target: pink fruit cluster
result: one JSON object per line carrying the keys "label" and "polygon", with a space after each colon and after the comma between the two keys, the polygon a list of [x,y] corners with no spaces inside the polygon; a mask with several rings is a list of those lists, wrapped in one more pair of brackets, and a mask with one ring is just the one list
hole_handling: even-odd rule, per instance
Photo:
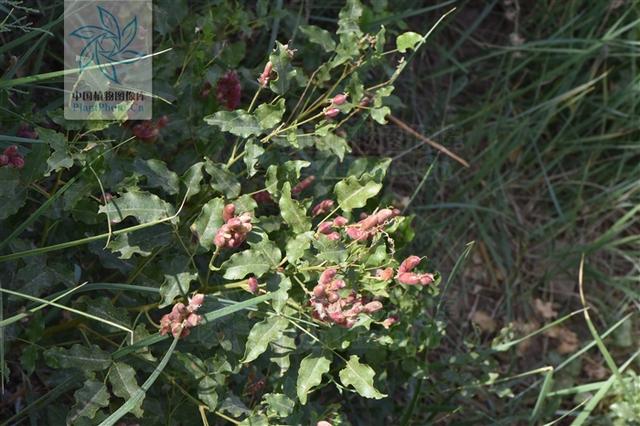
{"label": "pink fruit cluster", "polygon": [[247,235],[252,229],[252,218],[250,213],[246,212],[238,216],[235,216],[236,208],[234,204],[228,204],[223,207],[222,217],[225,223],[219,228],[215,237],[214,238],[214,244],[219,248],[238,248],[246,239]]}
{"label": "pink fruit cluster", "polygon": [[237,73],[234,71],[228,71],[217,81],[216,96],[217,100],[229,110],[235,110],[240,105],[241,95],[241,85]]}
{"label": "pink fruit cluster", "polygon": [[331,240],[336,241],[340,239],[340,234],[335,230],[344,227],[348,223],[347,219],[341,216],[337,216],[333,221],[327,222],[321,222],[318,226],[318,232],[327,236]]}
{"label": "pink fruit cluster", "polygon": [[25,162],[23,156],[18,152],[18,148],[15,144],[6,148],[0,156],[0,166],[5,166],[12,167],[20,169],[24,167]]}
{"label": "pink fruit cluster", "polygon": [[401,284],[414,285],[421,285],[425,286],[433,282],[434,278],[433,274],[427,273],[416,273],[411,271],[422,261],[419,256],[410,256],[402,262],[398,270],[396,278]]}
{"label": "pink fruit cluster", "polygon": [[374,301],[366,302],[363,297],[352,291],[345,296],[340,295],[340,291],[346,287],[346,283],[343,280],[336,278],[337,272],[334,268],[329,268],[322,273],[310,299],[310,304],[313,308],[313,315],[316,319],[347,328],[351,328],[355,323],[358,317],[362,313],[373,313],[383,308],[382,303],[378,301]]}
{"label": "pink fruit cluster", "polygon": [[160,324],[161,325],[160,334],[165,335],[170,332],[175,338],[180,337],[182,338],[188,336],[191,328],[201,323],[202,317],[196,313],[204,301],[204,294],[197,294],[190,298],[187,306],[180,302],[175,304],[169,314],[165,314],[161,319]]}
{"label": "pink fruit cluster", "polygon": [[364,217],[364,218],[355,224],[347,227],[347,235],[351,238],[357,241],[363,241],[368,239],[380,231],[383,226],[390,220],[400,214],[399,209],[387,209],[385,208],[372,215]]}
{"label": "pink fruit cluster", "polygon": [[169,119],[165,114],[158,119],[156,123],[150,120],[147,120],[134,125],[132,129],[133,134],[139,139],[145,142],[155,142],[160,133],[160,129],[165,128],[169,121]]}
{"label": "pink fruit cluster", "polygon": [[335,107],[342,105],[346,102],[347,98],[347,94],[342,93],[337,95],[332,98],[330,106],[323,111],[325,118],[330,119],[334,118],[338,116],[341,111]]}
{"label": "pink fruit cluster", "polygon": [[38,133],[26,124],[24,123],[22,124],[21,124],[16,134],[19,137],[30,139],[37,139],[38,137]]}

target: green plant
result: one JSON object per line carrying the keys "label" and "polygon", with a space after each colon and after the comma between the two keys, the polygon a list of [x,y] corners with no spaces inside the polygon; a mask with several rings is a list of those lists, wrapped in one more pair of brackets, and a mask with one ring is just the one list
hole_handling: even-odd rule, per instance
{"label": "green plant", "polygon": [[[213,415],[232,423],[247,424],[370,421],[378,416],[398,416],[384,399],[402,398],[408,378],[422,380],[428,373],[427,351],[438,346],[442,328],[425,313],[432,308],[440,276],[421,257],[400,255],[413,236],[411,221],[380,194],[391,160],[350,156],[349,134],[369,120],[385,125],[395,81],[408,63],[402,55],[420,48],[428,36],[406,31],[389,44],[385,27],[370,35],[359,28],[364,9],[358,0],[349,0],[338,16],[337,39],[328,31],[312,25],[301,26],[303,53],[279,42],[267,60],[250,67],[241,67],[247,45],[240,40],[227,47],[225,35],[250,22],[260,25],[260,8],[255,17],[228,3],[220,4],[222,43],[209,8],[188,18],[183,7],[159,8],[160,47],[176,46],[157,60],[156,79],[169,84],[176,106],[159,106],[167,115],[151,122],[66,122],[58,109],[27,116],[21,136],[2,136],[3,141],[20,144],[21,166],[12,147],[5,166],[0,168],[1,238],[2,293],[12,315],[0,321],[8,361],[2,377],[45,389],[12,416],[9,423],[29,417],[35,422],[113,425],[125,416],[143,424],[206,424]],[[13,100],[21,95],[10,88],[52,78],[51,73],[4,82],[2,95]],[[172,28],[176,22],[197,28],[194,41]],[[242,102],[242,83],[255,93]],[[213,60],[203,52],[221,47]],[[62,404],[49,404],[60,395],[66,395]],[[388,58],[396,56],[399,62],[390,69]]]}

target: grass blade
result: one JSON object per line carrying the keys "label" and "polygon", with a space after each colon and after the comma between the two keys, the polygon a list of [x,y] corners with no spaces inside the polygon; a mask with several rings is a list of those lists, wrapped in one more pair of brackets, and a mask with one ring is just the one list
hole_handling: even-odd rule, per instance
{"label": "grass blade", "polygon": [[[0,288],[0,292],[9,294],[37,302],[71,312],[89,319],[97,321],[119,329],[127,332],[133,337],[133,330],[116,323],[70,307],[56,303],[56,302],[28,295],[18,292],[2,288]],[[2,330],[4,327],[2,325]]]}

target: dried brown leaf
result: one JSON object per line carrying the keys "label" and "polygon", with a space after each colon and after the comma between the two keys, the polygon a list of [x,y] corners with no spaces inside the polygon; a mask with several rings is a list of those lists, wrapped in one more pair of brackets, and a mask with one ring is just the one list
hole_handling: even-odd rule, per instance
{"label": "dried brown leaf", "polygon": [[555,326],[545,331],[544,334],[547,336],[557,340],[557,344],[556,351],[561,354],[567,354],[575,352],[579,348],[580,344],[577,334],[565,327],[559,326]]}
{"label": "dried brown leaf", "polygon": [[537,298],[534,301],[534,308],[538,314],[542,316],[545,319],[552,319],[557,317],[558,312],[553,309],[553,303],[549,301],[550,302],[543,302],[541,299]]}
{"label": "dried brown leaf", "polygon": [[493,333],[496,329],[496,323],[494,319],[486,312],[481,310],[476,310],[471,317],[471,321],[476,325],[484,332]]}

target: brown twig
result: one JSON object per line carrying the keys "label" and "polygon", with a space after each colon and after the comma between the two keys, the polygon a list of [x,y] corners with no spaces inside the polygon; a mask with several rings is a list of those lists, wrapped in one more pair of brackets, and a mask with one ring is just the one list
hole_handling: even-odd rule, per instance
{"label": "brown twig", "polygon": [[464,166],[468,168],[470,167],[469,163],[442,145],[432,140],[421,134],[412,128],[401,120],[396,117],[388,114],[386,118],[392,122],[406,132],[417,138],[423,142],[442,152],[443,153],[452,158]]}

